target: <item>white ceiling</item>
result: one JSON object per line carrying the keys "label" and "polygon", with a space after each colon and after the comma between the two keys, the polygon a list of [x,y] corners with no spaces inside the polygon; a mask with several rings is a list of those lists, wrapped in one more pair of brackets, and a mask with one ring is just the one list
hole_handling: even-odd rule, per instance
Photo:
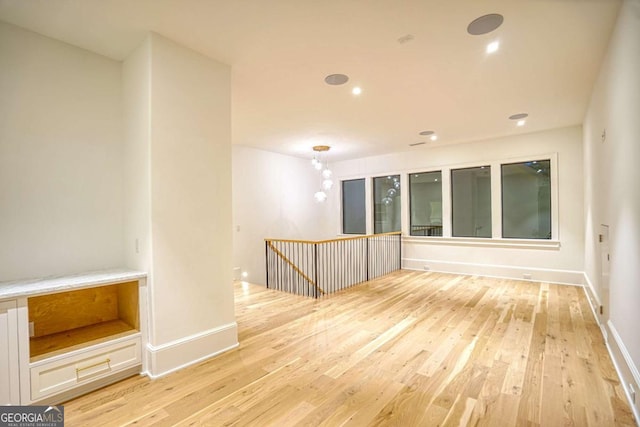
{"label": "white ceiling", "polygon": [[[614,0],[182,0],[0,0],[0,19],[121,61],[141,42],[150,30],[232,66],[232,123],[234,143],[300,156],[311,156],[311,146],[324,143],[333,146],[328,159],[337,160],[398,151],[427,150],[431,146],[534,131],[582,123],[592,88],[621,2]],[[504,24],[493,33],[471,37],[465,30],[471,20],[488,13],[504,14]],[[347,85],[331,87],[324,83],[325,75],[343,72],[351,77]],[[412,147],[408,144],[429,140],[417,134],[423,130],[436,130],[440,141]],[[526,126],[519,128],[507,116],[524,111],[530,114]],[[500,40],[500,51],[491,55],[484,53],[487,42]],[[357,83],[364,91],[356,98],[349,90]],[[411,33],[413,40],[399,44],[398,39]]]}

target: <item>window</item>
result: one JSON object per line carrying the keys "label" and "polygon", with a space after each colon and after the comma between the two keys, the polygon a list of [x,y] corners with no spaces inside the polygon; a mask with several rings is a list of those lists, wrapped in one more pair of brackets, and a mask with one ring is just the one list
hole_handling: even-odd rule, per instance
{"label": "window", "polygon": [[440,171],[409,174],[410,208],[410,235],[415,236],[442,236],[442,180]]}
{"label": "window", "polygon": [[365,179],[356,179],[352,180],[342,181],[342,232],[345,234],[366,234],[365,199]]}
{"label": "window", "polygon": [[501,165],[502,197],[502,232],[504,238],[551,239],[551,202],[550,179],[550,160],[539,160],[526,162]]}
{"label": "window", "polygon": [[475,168],[455,169],[451,171],[452,213],[452,236],[457,237],[492,237],[491,208],[491,179],[490,166],[474,167]]}
{"label": "window", "polygon": [[400,197],[401,193],[400,178],[399,174],[394,176],[379,177],[373,178],[374,218],[374,233],[380,233],[401,231],[401,208]]}

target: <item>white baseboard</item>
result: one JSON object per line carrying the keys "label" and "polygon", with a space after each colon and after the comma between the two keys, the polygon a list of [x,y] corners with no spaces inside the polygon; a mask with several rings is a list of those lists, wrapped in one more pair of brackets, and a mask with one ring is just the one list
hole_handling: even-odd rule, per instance
{"label": "white baseboard", "polygon": [[585,272],[583,275],[583,285],[586,297],[594,317],[597,323],[606,342],[608,341],[608,333],[605,324],[601,321],[601,317],[599,313],[602,305],[600,298],[587,274]]}
{"label": "white baseboard", "polygon": [[[640,425],[640,374],[638,368],[634,363],[628,351],[611,320],[606,323],[612,339],[607,342],[607,346],[613,362],[634,415],[636,423]],[[635,405],[632,401],[629,385],[632,381],[636,394],[636,400]]]}
{"label": "white baseboard", "polygon": [[[591,309],[603,335],[607,349],[625,393],[628,402],[634,414],[636,423],[640,423],[640,374],[622,340],[613,324],[610,320],[604,325],[598,314],[601,301],[591,281],[586,273],[584,273],[584,289]],[[633,381],[636,392],[636,405],[632,401],[629,386],[629,381]],[[611,341],[609,335],[613,338]]]}
{"label": "white baseboard", "polygon": [[601,301],[594,287],[587,274],[584,272],[583,284],[584,292],[594,317],[600,329],[606,344],[608,341],[608,334],[606,326],[601,320],[599,312],[602,305]]}
{"label": "white baseboard", "polygon": [[145,374],[154,379],[163,376],[222,353],[238,346],[237,333],[237,323],[233,322],[225,325],[167,343],[156,346],[147,343],[147,364],[148,370]]}
{"label": "white baseboard", "polygon": [[402,264],[402,268],[412,270],[445,272],[458,274],[517,279],[522,280],[541,281],[558,284],[583,285],[583,281],[584,275],[582,271],[560,270],[546,269],[517,266],[482,264],[469,263],[434,260],[404,258]]}

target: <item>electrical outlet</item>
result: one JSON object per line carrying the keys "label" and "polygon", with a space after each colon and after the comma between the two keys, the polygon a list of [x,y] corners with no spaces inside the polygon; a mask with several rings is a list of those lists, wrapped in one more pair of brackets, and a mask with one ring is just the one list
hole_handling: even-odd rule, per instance
{"label": "electrical outlet", "polygon": [[532,275],[528,273],[524,273],[526,274],[523,274],[523,278],[526,280],[530,280],[532,279]]}
{"label": "electrical outlet", "polygon": [[636,402],[636,392],[634,387],[632,383],[629,383],[629,391],[632,402],[634,405]]}
{"label": "electrical outlet", "polygon": [[136,238],[135,241],[135,253],[138,254],[139,254],[139,239]]}
{"label": "electrical outlet", "polygon": [[602,315],[603,315],[603,307],[601,304],[599,307],[599,314]]}
{"label": "electrical outlet", "polygon": [[34,337],[35,333],[34,322],[29,322],[29,337]]}
{"label": "electrical outlet", "polygon": [[430,269],[431,268],[427,265],[425,265],[424,268],[425,271],[429,271]]}

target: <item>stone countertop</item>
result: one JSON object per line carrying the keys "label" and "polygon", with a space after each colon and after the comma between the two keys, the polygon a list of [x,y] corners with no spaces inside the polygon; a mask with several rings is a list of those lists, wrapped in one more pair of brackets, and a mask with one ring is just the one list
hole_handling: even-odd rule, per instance
{"label": "stone countertop", "polygon": [[30,279],[14,281],[0,282],[0,300],[61,292],[113,283],[132,281],[147,277],[147,274],[139,271],[123,269],[111,269],[64,276],[54,276],[34,279]]}

